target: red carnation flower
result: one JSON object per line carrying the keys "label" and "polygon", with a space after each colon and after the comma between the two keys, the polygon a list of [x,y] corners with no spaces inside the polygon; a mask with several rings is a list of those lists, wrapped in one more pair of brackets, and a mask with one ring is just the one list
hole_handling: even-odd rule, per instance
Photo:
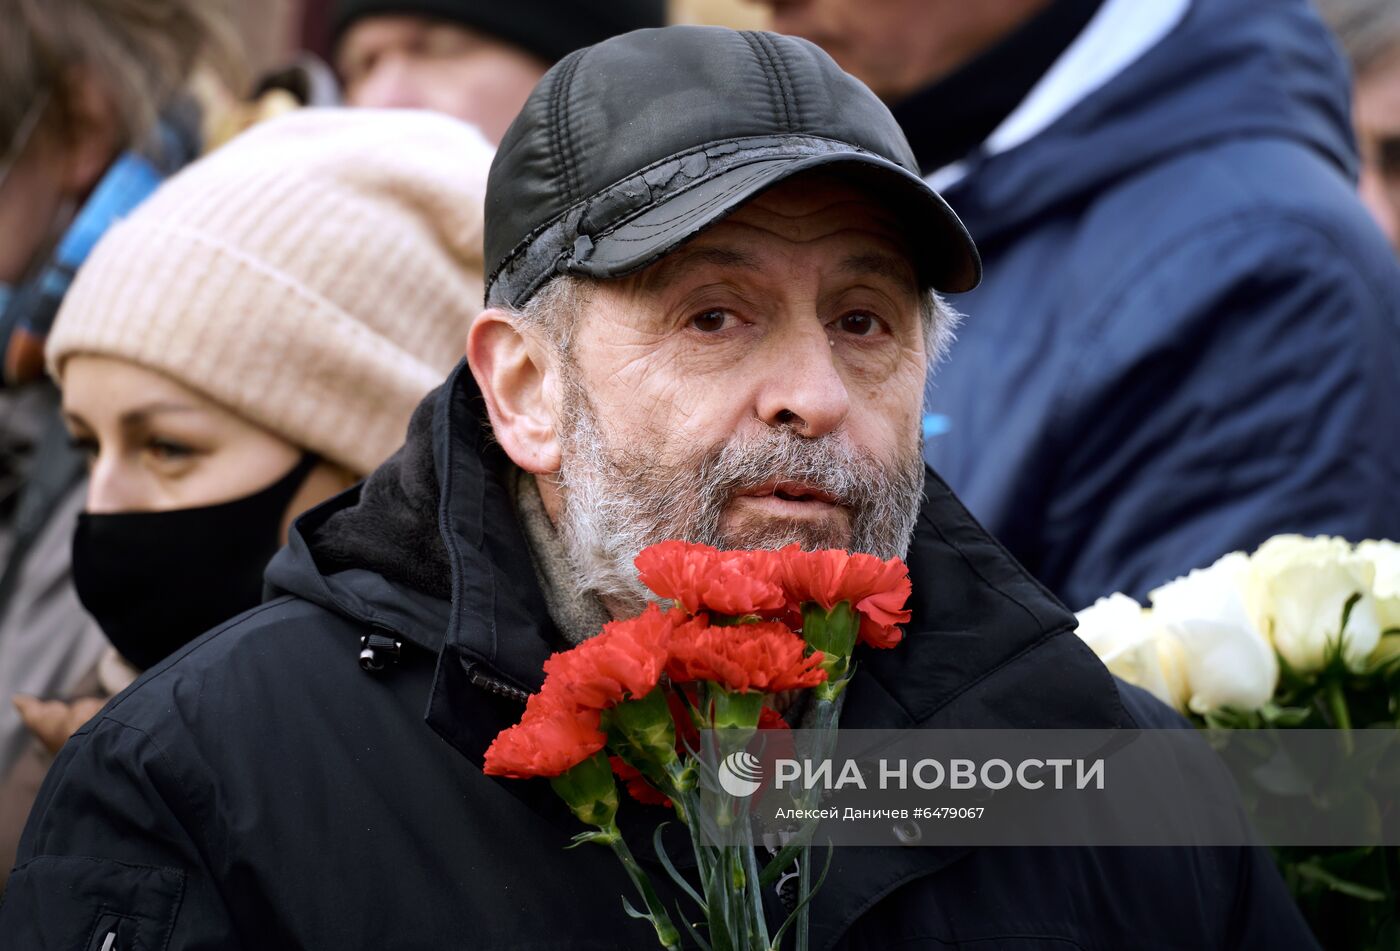
{"label": "red carnation flower", "polygon": [[812,687],[826,679],[826,672],[819,667],[823,656],[819,651],[804,657],[806,643],[782,623],[758,622],[724,627],[689,625],[676,629],[666,672],[673,682],[713,681],[733,692],[761,691],[773,693]]}
{"label": "red carnation flower", "polygon": [[649,805],[672,806],[671,800],[654,787],[643,774],[618,756],[609,756],[609,762],[614,773],[624,784],[629,794],[637,801]]}
{"label": "red carnation flower", "polygon": [[641,552],[634,561],[642,583],[660,597],[668,599],[691,614],[705,611],[735,617],[779,610],[786,605],[786,597],[778,580],[778,567],[776,561],[754,552],[721,552],[711,547],[679,541],[667,541],[649,547]]}
{"label": "red carnation flower", "polygon": [[[686,755],[689,751],[699,749],[700,735],[690,709],[697,701],[695,688],[678,685],[676,690],[668,690],[666,696],[676,733],[676,750],[678,755]],[[683,690],[686,697],[680,696]]]}
{"label": "red carnation flower", "polygon": [[611,707],[626,699],[643,697],[655,688],[666,661],[668,644],[675,624],[683,617],[678,611],[663,612],[653,603],[638,617],[606,624],[602,632],[570,650],[553,655],[545,662],[546,684],[563,691],[581,708],[599,710]]}
{"label": "red carnation flower", "polygon": [[883,561],[870,555],[833,549],[809,552],[792,545],[781,550],[783,585],[794,604],[815,603],[828,612],[842,601],[849,602],[861,619],[859,638],[873,648],[891,648],[902,639],[902,631],[896,626],[910,621],[911,613],[905,606],[912,592],[907,566],[898,558]]}
{"label": "red carnation flower", "polygon": [[485,774],[521,778],[558,776],[592,756],[604,747],[607,738],[599,729],[601,714],[596,710],[580,709],[560,691],[547,688],[529,698],[522,721],[498,734],[486,752],[484,770]]}
{"label": "red carnation flower", "polygon": [[772,707],[765,706],[761,709],[759,720],[757,725],[759,730],[791,730],[790,726],[782,714]]}

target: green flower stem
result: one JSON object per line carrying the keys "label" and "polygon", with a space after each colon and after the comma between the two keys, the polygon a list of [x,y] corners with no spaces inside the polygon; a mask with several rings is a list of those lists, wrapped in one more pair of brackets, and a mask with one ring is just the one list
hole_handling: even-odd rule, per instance
{"label": "green flower stem", "polygon": [[693,793],[698,784],[695,766],[687,760],[677,757],[665,767],[665,783],[657,787],[669,798],[678,817],[689,827],[691,823],[691,816],[697,815],[694,809],[698,799]]}
{"label": "green flower stem", "polygon": [[1329,711],[1333,719],[1335,728],[1344,732],[1343,740],[1345,752],[1350,755],[1355,747],[1350,732],[1352,726],[1350,714],[1342,684],[1339,678],[1334,678],[1329,681],[1325,690],[1325,696]]}
{"label": "green flower stem", "polygon": [[609,828],[603,830],[608,837],[608,842],[643,900],[648,911],[660,945],[669,951],[680,951],[681,946],[679,932],[671,920],[648,878],[635,859],[616,825],[612,824]]}
{"label": "green flower stem", "polygon": [[810,844],[804,844],[799,852],[798,898],[799,908],[795,934],[796,947],[805,951],[810,945],[810,931],[809,898],[811,886],[811,872],[810,868],[811,850]]}
{"label": "green flower stem", "polygon": [[[767,948],[770,944],[762,898],[762,891],[754,846],[751,842],[746,846],[740,849],[745,863],[746,896],[750,899],[752,915],[751,933],[755,947]],[[804,951],[807,946],[799,945]]]}
{"label": "green flower stem", "polygon": [[[810,938],[810,895],[812,876],[810,839],[812,834],[809,828],[804,836],[799,855],[798,897],[799,909],[795,935],[796,947],[805,951],[809,946]],[[821,748],[819,761],[830,759],[834,753],[840,709],[839,691],[830,700],[818,696],[814,719],[816,729],[820,737]]]}

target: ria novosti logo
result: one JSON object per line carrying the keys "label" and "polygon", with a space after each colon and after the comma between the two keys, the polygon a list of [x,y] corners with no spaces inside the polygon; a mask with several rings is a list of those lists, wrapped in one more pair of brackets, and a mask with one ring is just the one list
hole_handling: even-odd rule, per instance
{"label": "ria novosti logo", "polygon": [[754,794],[761,787],[763,772],[761,762],[757,757],[745,750],[739,750],[728,755],[721,763],[717,771],[719,783],[726,793],[736,798],[745,798]]}

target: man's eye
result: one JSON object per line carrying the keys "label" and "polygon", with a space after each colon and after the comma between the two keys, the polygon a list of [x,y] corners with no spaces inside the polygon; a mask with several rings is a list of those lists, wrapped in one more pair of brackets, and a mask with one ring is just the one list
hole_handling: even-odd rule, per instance
{"label": "man's eye", "polygon": [[690,326],[704,333],[714,333],[724,329],[727,325],[730,315],[727,311],[715,309],[703,312],[694,316],[690,320]]}
{"label": "man's eye", "polygon": [[868,336],[877,333],[880,328],[879,322],[873,315],[863,312],[854,312],[843,316],[838,321],[840,329],[844,332],[857,336]]}

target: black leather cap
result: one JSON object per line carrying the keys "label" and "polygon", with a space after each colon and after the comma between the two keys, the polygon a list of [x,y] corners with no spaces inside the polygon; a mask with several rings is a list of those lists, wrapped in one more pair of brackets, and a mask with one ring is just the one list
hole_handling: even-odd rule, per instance
{"label": "black leather cap", "polygon": [[553,275],[566,273],[614,279],[645,267],[764,189],[799,172],[824,165],[858,177],[904,219],[920,276],[930,287],[947,292],[971,290],[980,280],[980,262],[973,242],[952,209],[918,176],[916,161],[895,119],[875,95],[814,45],[793,37],[712,27],[678,26],[624,34],[569,55],[543,78],[504,137],[488,176],[485,236],[488,304],[520,307]]}

